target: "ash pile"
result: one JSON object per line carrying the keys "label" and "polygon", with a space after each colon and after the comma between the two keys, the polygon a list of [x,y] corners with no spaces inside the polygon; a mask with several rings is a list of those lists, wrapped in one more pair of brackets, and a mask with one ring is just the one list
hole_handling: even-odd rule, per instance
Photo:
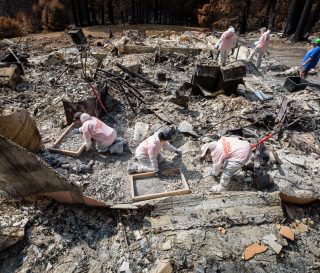
{"label": "ash pile", "polygon": [[[0,93],[0,171],[5,174],[0,180],[1,196],[0,272],[244,272],[318,272],[320,267],[319,214],[320,167],[319,90],[319,69],[312,70],[307,84],[289,83],[287,77],[296,76],[295,70],[276,60],[276,50],[264,58],[261,68],[257,69],[253,63],[246,61],[254,34],[242,38],[242,45],[230,55],[226,66],[219,66],[216,58],[217,52],[211,45],[219,39],[203,31],[155,31],[127,30],[110,34],[91,32],[89,28],[85,36],[76,30],[72,35],[60,34],[1,41]],[[173,136],[171,143],[181,151],[182,158],[167,152],[161,166],[180,169],[188,182],[191,194],[137,202],[133,202],[127,171],[128,162],[132,159],[139,143],[134,140],[135,126],[139,121],[148,125],[147,136],[164,129],[169,130]],[[75,112],[87,113],[98,118],[113,129],[128,142],[121,154],[99,153],[94,147],[76,157],[50,152],[50,148],[72,123]],[[270,138],[257,146],[250,162],[233,177],[227,192],[212,194],[208,190],[219,183],[218,179],[205,175],[212,163],[201,161],[201,145],[217,140],[222,136],[237,136],[256,144],[265,137]],[[80,145],[77,139],[70,144]],[[276,33],[271,38],[279,41]],[[279,51],[288,45],[282,44]]]}

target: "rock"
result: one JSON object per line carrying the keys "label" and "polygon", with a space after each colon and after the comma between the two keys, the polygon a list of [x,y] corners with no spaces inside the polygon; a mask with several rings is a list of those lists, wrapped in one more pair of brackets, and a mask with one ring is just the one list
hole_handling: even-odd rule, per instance
{"label": "rock", "polygon": [[171,265],[170,260],[164,260],[160,262],[158,266],[157,266],[153,269],[152,269],[150,273],[172,273],[173,271],[173,269]]}
{"label": "rock", "polygon": [[178,130],[182,133],[187,133],[195,137],[198,137],[198,135],[193,129],[192,123],[191,125],[190,123],[186,121],[182,121],[179,125]]}
{"label": "rock", "polygon": [[124,64],[127,68],[136,73],[137,73],[141,74],[142,72],[142,65],[139,63],[127,63],[125,64]]}
{"label": "rock", "polygon": [[69,170],[68,169],[70,168],[70,164],[63,164],[62,163],[61,168]]}
{"label": "rock", "polygon": [[62,65],[66,63],[66,61],[62,54],[63,53],[57,52],[55,53],[49,54],[49,55],[46,61],[45,62],[46,65],[51,66]]}
{"label": "rock", "polygon": [[129,263],[125,261],[123,261],[121,267],[119,268],[119,272],[122,273],[132,273],[132,272],[129,267]]}
{"label": "rock", "polygon": [[167,240],[166,242],[162,244],[161,249],[164,251],[170,250],[172,247],[172,241],[171,240]]}
{"label": "rock", "polygon": [[306,161],[303,157],[299,157],[292,155],[287,155],[284,159],[293,164],[304,167],[306,163]]}
{"label": "rock", "polygon": [[226,235],[226,231],[227,232],[225,228],[221,227],[219,227],[217,228],[220,233],[224,235],[225,233]]}
{"label": "rock", "polygon": [[295,229],[295,231],[299,232],[300,233],[305,233],[309,231],[309,230],[308,226],[303,223],[301,223],[301,222],[297,220],[297,221],[291,224],[290,226]]}
{"label": "rock", "polygon": [[320,199],[320,182],[319,175],[313,171],[315,167],[320,165],[320,160],[315,158],[311,156],[298,156],[291,153],[286,149],[276,151],[280,160],[283,162],[281,166],[281,171],[274,169],[269,172],[274,182],[279,189],[281,199],[286,202],[297,204],[306,204],[314,201]]}
{"label": "rock", "polygon": [[203,142],[201,143],[209,143],[213,141],[214,140],[210,137],[206,136],[204,137],[203,137],[201,141]]}
{"label": "rock", "polygon": [[24,230],[28,220],[24,215],[23,212],[13,206],[3,202],[0,206],[0,227],[1,225],[0,232],[0,252],[9,247],[15,244],[19,241],[23,239],[25,232]]}
{"label": "rock", "polygon": [[260,245],[259,243],[254,243],[246,248],[244,252],[244,260],[246,260],[246,261],[250,259],[256,255],[265,252],[268,248],[268,247]]}
{"label": "rock", "polygon": [[277,238],[274,234],[270,234],[268,235],[263,237],[263,243],[267,244],[268,245],[278,254],[280,253],[282,249],[282,245],[277,243],[276,242]]}
{"label": "rock", "polygon": [[141,234],[140,236],[140,231],[138,230],[134,230],[133,232],[136,240],[138,240],[142,239]]}
{"label": "rock", "polygon": [[315,245],[314,242],[313,242],[310,240],[308,240],[308,250],[314,255],[319,258],[320,256],[320,248]]}

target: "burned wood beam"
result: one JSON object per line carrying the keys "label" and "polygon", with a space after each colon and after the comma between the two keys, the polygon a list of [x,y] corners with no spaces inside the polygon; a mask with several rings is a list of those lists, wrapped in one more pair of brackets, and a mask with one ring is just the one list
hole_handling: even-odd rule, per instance
{"label": "burned wood beam", "polygon": [[116,63],[117,66],[126,73],[134,77],[136,77],[153,86],[153,87],[157,88],[161,87],[160,85],[143,76],[138,73],[135,72],[124,66],[119,63]]}
{"label": "burned wood beam", "polygon": [[8,49],[13,56],[14,57],[21,68],[22,75],[26,74],[25,73],[22,63],[20,61],[13,51],[9,48]]}
{"label": "burned wood beam", "polygon": [[292,101],[286,97],[283,97],[281,104],[281,107],[278,113],[278,115],[275,121],[276,123],[283,122],[286,116],[288,104]]}
{"label": "burned wood beam", "polygon": [[[97,69],[96,73],[97,75],[97,72],[101,72],[108,76],[114,77],[115,78],[121,81],[126,84],[126,85],[132,89],[138,94],[142,97],[145,98],[144,95],[128,82],[122,78],[112,73],[101,69]],[[133,92],[131,92],[133,95],[143,103],[145,104],[147,103]],[[96,75],[95,76],[96,78]]]}

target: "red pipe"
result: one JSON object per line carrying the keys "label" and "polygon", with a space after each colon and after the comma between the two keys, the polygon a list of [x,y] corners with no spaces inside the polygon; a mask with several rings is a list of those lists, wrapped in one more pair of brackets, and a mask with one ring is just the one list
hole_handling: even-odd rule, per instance
{"label": "red pipe", "polygon": [[87,82],[89,85],[96,98],[103,109],[107,114],[107,111],[105,107],[100,99],[100,98],[97,93],[94,87],[91,83],[92,82],[87,81]]}
{"label": "red pipe", "polygon": [[259,141],[258,143],[254,144],[251,146],[252,150],[255,150],[257,146],[261,144],[273,136],[274,133],[272,133],[270,134]]}

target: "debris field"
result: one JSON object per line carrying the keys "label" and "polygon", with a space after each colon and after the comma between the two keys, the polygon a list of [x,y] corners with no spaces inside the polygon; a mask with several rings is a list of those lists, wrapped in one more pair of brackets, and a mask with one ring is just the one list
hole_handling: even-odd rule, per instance
{"label": "debris field", "polygon": [[[124,28],[108,39],[106,29],[85,28],[84,32],[91,46],[84,49],[74,44],[66,33],[42,34],[0,41],[1,59],[11,50],[17,58],[18,63],[10,73],[0,65],[0,130],[5,139],[0,139],[0,153],[7,140],[25,147],[7,125],[21,122],[25,128],[35,123],[43,142],[37,152],[21,151],[23,156],[12,160],[25,165],[29,157],[62,181],[73,200],[77,194],[83,195],[86,202],[56,202],[53,194],[64,190],[35,189],[34,194],[21,197],[6,185],[6,177],[0,177],[0,272],[64,272],[68,273],[81,272],[183,272],[205,273],[222,272],[320,272],[320,221],[319,216],[320,176],[320,68],[312,69],[306,83],[293,82],[297,74],[293,64],[300,65],[302,50],[307,51],[307,45],[303,43],[292,44],[280,38],[281,34],[271,33],[270,54],[263,58],[262,67],[258,70],[253,63],[247,62],[251,44],[259,37],[259,33],[249,33],[240,37],[240,48],[231,55],[225,67],[218,67],[214,45],[221,33],[215,37],[205,29],[157,30]],[[136,202],[132,201],[131,186],[126,169],[139,143],[134,140],[135,125],[138,121],[148,125],[147,136],[166,128],[174,134],[171,143],[182,152],[182,157],[164,151],[161,167],[179,169],[184,176],[192,193]],[[88,151],[82,151],[78,158],[49,151],[55,142],[73,121],[73,113],[82,111],[98,117],[108,125],[116,129],[117,135],[127,140],[123,154],[98,153],[94,146]],[[212,194],[208,190],[219,182],[219,178],[205,177],[212,163],[201,160],[201,146],[224,135],[237,135],[245,138],[253,144],[272,133],[272,137],[257,147],[250,162],[232,178],[231,189],[227,192]],[[140,195],[180,190],[184,186],[176,176],[171,176],[161,184],[151,189],[136,188]],[[56,148],[76,151],[82,143],[81,135],[70,132]],[[292,51],[292,56],[278,58],[283,50]],[[0,167],[6,166],[6,157],[0,157]],[[20,118],[20,111],[28,111],[29,117]],[[25,141],[34,139],[33,134],[29,133],[24,136]],[[89,199],[100,206],[88,206]],[[157,267],[167,267],[166,271],[158,271]]]}

